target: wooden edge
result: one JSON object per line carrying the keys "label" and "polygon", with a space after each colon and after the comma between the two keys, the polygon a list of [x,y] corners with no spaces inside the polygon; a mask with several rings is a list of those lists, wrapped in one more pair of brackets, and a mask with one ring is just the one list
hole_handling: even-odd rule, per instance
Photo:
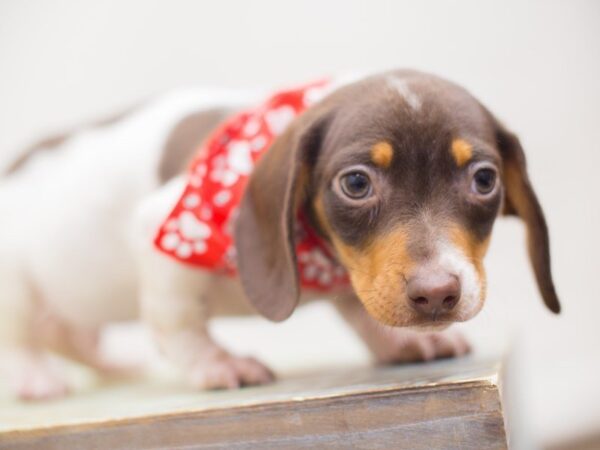
{"label": "wooden edge", "polygon": [[[140,422],[157,418],[168,418],[190,414],[214,413],[222,410],[235,411],[253,407],[287,404],[292,405],[301,402],[317,400],[325,400],[356,395],[369,395],[377,393],[394,392],[410,392],[435,388],[439,386],[446,387],[461,385],[486,385],[499,387],[498,376],[502,366],[498,363],[484,369],[478,368],[471,370],[469,376],[445,375],[434,381],[415,384],[406,384],[406,382],[394,383],[388,382],[372,385],[368,387],[363,383],[359,383],[349,386],[348,390],[331,392],[316,393],[305,395],[292,395],[287,399],[283,400],[278,396],[272,399],[261,397],[255,400],[242,399],[238,404],[227,403],[202,407],[180,408],[168,412],[144,414],[135,414],[109,419],[84,419],[80,421],[71,421],[66,423],[43,426],[34,425],[30,426],[18,426],[9,430],[0,430],[0,439],[6,436],[39,431],[41,432],[55,430],[83,428],[91,426],[117,425]],[[263,389],[262,386],[247,389]]]}
{"label": "wooden edge", "polygon": [[100,429],[105,430],[113,428],[129,426],[144,425],[176,419],[198,419],[223,414],[237,414],[246,413],[267,408],[287,407],[292,408],[299,405],[314,404],[322,403],[341,398],[348,399],[375,398],[380,396],[409,394],[435,390],[445,390],[479,388],[492,388],[499,390],[497,375],[456,381],[438,381],[417,386],[383,386],[372,388],[363,388],[354,392],[339,392],[328,394],[291,397],[289,400],[271,400],[252,402],[235,406],[224,406],[188,409],[164,413],[132,417],[128,417],[105,420],[93,420],[80,423],[53,425],[46,427],[39,427],[23,428],[0,433],[0,446],[7,441],[17,442],[26,439],[82,433],[93,430]]}

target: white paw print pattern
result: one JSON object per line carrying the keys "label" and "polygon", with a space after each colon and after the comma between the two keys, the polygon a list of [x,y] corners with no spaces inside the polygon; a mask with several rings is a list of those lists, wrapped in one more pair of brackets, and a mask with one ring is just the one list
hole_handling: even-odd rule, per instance
{"label": "white paw print pattern", "polygon": [[212,165],[212,169],[210,173],[210,177],[211,181],[222,184],[224,186],[231,186],[235,184],[239,178],[238,174],[228,168],[227,159],[225,155],[217,155],[213,160]]}
{"label": "white paw print pattern", "polygon": [[250,143],[244,140],[232,140],[227,145],[227,151],[225,155],[219,155],[214,158],[212,170],[210,174],[210,178],[213,182],[217,182],[226,187],[230,187],[237,183],[241,176],[248,176],[252,171],[254,165],[251,154],[252,148]]}
{"label": "white paw print pattern", "polygon": [[243,129],[243,134],[247,137],[251,137],[256,135],[260,130],[261,125],[260,121],[256,118],[252,117],[247,122]]}
{"label": "white paw print pattern", "polygon": [[223,207],[228,204],[231,200],[232,199],[232,195],[230,191],[228,190],[222,190],[215,194],[212,200],[214,205],[218,207]]}
{"label": "white paw print pattern", "polygon": [[195,188],[199,188],[202,186],[203,180],[207,172],[207,168],[206,164],[199,164],[194,170],[190,177],[189,182],[191,186]]}
{"label": "white paw print pattern", "polygon": [[252,151],[255,152],[259,152],[263,150],[267,144],[268,143],[267,138],[263,135],[258,135],[252,139],[250,143]]}
{"label": "white paw print pattern", "polygon": [[243,129],[243,134],[249,141],[250,147],[252,152],[258,152],[262,151],[268,142],[267,136],[261,133],[261,123],[259,119],[255,118],[250,118],[246,124]]}
{"label": "white paw print pattern", "polygon": [[265,114],[265,120],[270,131],[273,135],[277,135],[281,134],[285,130],[295,117],[296,115],[295,109],[288,105],[284,105],[270,110]]}
{"label": "white paw print pattern", "polygon": [[314,248],[309,251],[303,251],[299,253],[298,258],[299,262],[303,265],[302,276],[305,280],[311,282],[315,281],[320,285],[324,287],[330,286],[334,280],[334,277],[343,276],[344,273],[342,268],[336,265],[318,248]]}
{"label": "white paw print pattern", "polygon": [[227,161],[230,169],[241,175],[249,175],[251,172],[254,166],[251,154],[251,146],[247,140],[233,140],[228,144],[227,151]]}
{"label": "white paw print pattern", "polygon": [[202,254],[206,252],[207,248],[206,240],[211,236],[211,228],[203,222],[197,219],[195,215],[189,211],[182,211],[178,218],[169,221],[166,225],[167,232],[162,238],[160,242],[161,247],[168,251],[173,251],[179,258],[186,259],[192,256],[193,253]]}
{"label": "white paw print pattern", "polygon": [[193,209],[199,206],[201,201],[201,200],[199,195],[195,193],[190,193],[183,198],[183,206],[187,209]]}

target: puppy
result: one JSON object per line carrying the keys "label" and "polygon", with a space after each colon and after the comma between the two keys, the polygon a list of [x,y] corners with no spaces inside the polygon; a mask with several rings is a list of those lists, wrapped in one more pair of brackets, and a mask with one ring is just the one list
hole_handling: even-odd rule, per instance
{"label": "puppy", "polygon": [[[240,201],[214,229],[214,209],[198,225],[199,216],[174,216],[190,185],[189,160],[208,161],[210,151],[195,155],[198,145],[217,142],[226,118],[259,105],[267,97],[261,92],[194,90],[175,92],[150,101],[115,121],[81,129],[38,145],[13,164],[0,181],[0,315],[4,321],[0,341],[13,390],[20,398],[35,399],[64,395],[69,389],[63,376],[48,363],[47,352],[55,351],[102,371],[114,370],[98,351],[98,334],[106,323],[142,317],[149,325],[163,354],[198,388],[232,388],[269,382],[274,375],[258,361],[233,355],[213,341],[206,327],[210,316],[260,313],[272,320],[285,320],[300,303],[328,296],[381,362],[390,363],[462,355],[469,347],[459,335],[443,330],[452,323],[469,320],[481,310],[487,292],[483,262],[495,218],[501,214],[520,216],[527,228],[529,253],[542,298],[549,309],[557,314],[560,308],[551,277],[548,234],[544,216],[527,176],[524,153],[517,138],[463,88],[437,77],[405,69],[349,82],[330,82],[298,111],[272,126],[272,137],[259,156],[246,157],[250,164],[220,166],[231,180],[243,179],[236,187]],[[203,239],[227,229],[216,262],[185,263],[194,253],[206,253],[210,242],[180,243],[186,227],[191,235]],[[301,248],[303,230],[313,237],[313,253]],[[207,198],[196,198],[187,205],[197,209]],[[222,172],[218,177],[204,174],[212,182],[224,184]]]}

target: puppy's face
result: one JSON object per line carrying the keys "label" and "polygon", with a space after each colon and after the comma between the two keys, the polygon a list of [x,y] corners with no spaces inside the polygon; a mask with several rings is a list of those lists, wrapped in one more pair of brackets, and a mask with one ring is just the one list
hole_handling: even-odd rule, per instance
{"label": "puppy's face", "polygon": [[[287,280],[281,270],[295,270],[294,251],[290,248],[291,234],[284,232],[298,208],[305,208],[315,227],[331,245],[340,261],[347,269],[356,294],[373,317],[386,325],[438,328],[474,317],[483,306],[486,290],[485,274],[482,261],[487,249],[493,224],[504,202],[506,212],[519,214],[528,225],[534,267],[544,298],[551,309],[559,309],[549,270],[547,234],[541,210],[526,176],[522,152],[515,137],[504,130],[486,110],[462,88],[435,77],[413,72],[397,72],[374,77],[339,90],[303,116],[304,121],[277,142],[253,175],[241,218],[237,236],[241,275],[244,282],[244,236],[255,240],[252,266],[256,267],[256,242],[273,247],[273,232],[267,223],[283,223],[283,254],[267,249],[265,274],[257,274],[254,268],[250,278],[261,276],[276,283],[297,283],[297,277]],[[285,158],[285,149],[291,157],[287,182],[281,181],[279,192],[287,191],[287,198],[277,198],[278,206],[262,192],[252,199],[253,185],[263,183],[259,177],[272,177]],[[264,240],[248,231],[249,211],[271,238]],[[292,312],[280,305],[287,292],[276,292],[279,298],[268,300],[266,315],[276,319],[273,308]],[[255,284],[247,278],[244,284],[251,298],[270,296],[264,291],[257,293]],[[288,217],[270,217],[267,209],[257,213],[257,209],[266,204]],[[261,301],[253,301],[261,309]]]}
{"label": "puppy's face", "polygon": [[440,107],[439,100],[423,89],[411,93],[417,104],[407,101],[407,93],[396,90],[392,79],[381,89],[385,102],[357,101],[348,106],[349,114],[336,117],[330,125],[332,138],[325,140],[313,172],[312,183],[308,191],[313,220],[334,248],[341,263],[347,268],[356,293],[370,314],[383,323],[395,326],[421,326],[442,325],[471,318],[481,309],[485,295],[485,276],[482,260],[487,248],[492,227],[502,202],[501,159],[495,146],[491,129],[485,122],[461,117],[458,121],[453,110]]}

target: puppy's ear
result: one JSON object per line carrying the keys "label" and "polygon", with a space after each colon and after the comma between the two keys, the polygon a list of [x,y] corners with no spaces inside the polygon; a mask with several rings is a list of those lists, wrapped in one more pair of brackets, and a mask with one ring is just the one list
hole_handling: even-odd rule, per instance
{"label": "puppy's ear", "polygon": [[503,173],[505,193],[504,215],[518,215],[525,223],[527,230],[528,252],[540,292],[547,307],[554,313],[560,313],[560,305],[552,279],[548,230],[543,212],[529,179],[527,172],[525,155],[519,140],[514,134],[505,129],[502,125],[495,121],[497,143],[503,160]]}
{"label": "puppy's ear", "polygon": [[242,200],[235,229],[235,240],[239,273],[246,296],[262,315],[273,321],[280,321],[289,317],[298,303],[299,291],[295,242],[295,228],[297,211],[305,199],[309,170],[315,161],[328,120],[323,111],[309,110],[293,122],[284,133],[279,136],[259,161],[252,174]]}

